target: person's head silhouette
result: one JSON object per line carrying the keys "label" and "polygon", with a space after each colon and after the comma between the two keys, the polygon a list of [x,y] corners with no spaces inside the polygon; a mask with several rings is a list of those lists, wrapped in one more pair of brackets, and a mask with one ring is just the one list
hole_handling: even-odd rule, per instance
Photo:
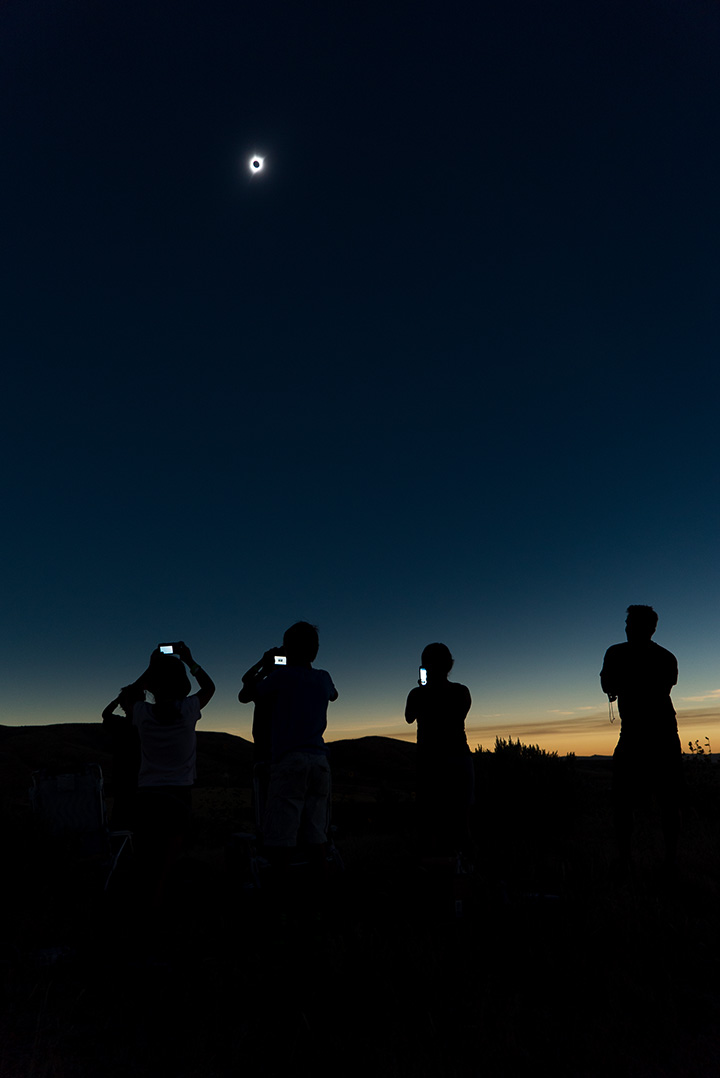
{"label": "person's head silhouette", "polygon": [[447,677],[453,665],[454,661],[449,649],[444,643],[431,643],[424,648],[421,658],[421,665],[428,671],[428,680],[439,680]]}
{"label": "person's head silhouette", "polygon": [[294,624],[286,630],[283,636],[283,647],[290,665],[310,665],[316,657],[319,649],[319,639],[317,627],[302,621]]}
{"label": "person's head silhouette", "polygon": [[157,702],[176,701],[185,699],[191,691],[191,684],[187,675],[184,663],[174,656],[165,656],[154,652],[143,681],[143,687],[152,694]]}
{"label": "person's head silhouette", "polygon": [[632,605],[627,608],[626,627],[626,634],[628,642],[633,643],[649,642],[655,631],[658,621],[658,615],[651,606],[643,605]]}

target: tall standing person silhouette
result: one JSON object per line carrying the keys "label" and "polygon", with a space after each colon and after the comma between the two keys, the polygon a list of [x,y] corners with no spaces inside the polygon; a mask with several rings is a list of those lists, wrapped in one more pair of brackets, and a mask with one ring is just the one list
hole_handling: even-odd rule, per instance
{"label": "tall standing person silhouette", "polygon": [[469,816],[470,808],[474,801],[474,768],[465,730],[465,720],[471,706],[471,696],[467,686],[447,680],[454,661],[449,649],[442,642],[427,645],[421,654],[421,683],[408,694],[404,717],[408,723],[417,722],[418,800],[420,834],[423,853],[432,856],[443,856],[462,851],[469,852],[472,845]]}
{"label": "tall standing person silhouette", "polygon": [[630,868],[635,805],[640,795],[650,792],[655,794],[660,807],[666,854],[666,865],[670,869],[674,866],[679,832],[682,779],[682,754],[675,713],[670,694],[679,677],[676,656],[650,639],[656,630],[658,616],[651,606],[632,605],[627,608],[626,629],[627,642],[611,646],[606,652],[600,677],[602,688],[612,701],[617,699],[621,720],[621,732],[613,757],[613,792],[615,832],[623,874]]}
{"label": "tall standing person silhouette", "polygon": [[[316,878],[321,884],[324,875],[331,796],[331,775],[323,735],[326,729],[328,704],[339,697],[328,671],[312,667],[319,649],[318,629],[305,621],[292,624],[283,635],[283,647],[270,649],[244,676],[239,701],[256,703],[253,736],[262,743],[262,755],[271,757],[265,809],[261,814],[265,850],[275,871],[275,881],[281,891],[287,881],[289,868],[300,844],[306,850]],[[281,659],[281,665],[273,665],[276,657]]]}

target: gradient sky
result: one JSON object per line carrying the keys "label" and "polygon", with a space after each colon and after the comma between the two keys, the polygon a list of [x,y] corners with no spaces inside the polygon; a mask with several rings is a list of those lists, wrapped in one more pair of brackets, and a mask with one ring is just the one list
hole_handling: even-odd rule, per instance
{"label": "gradient sky", "polygon": [[[158,640],[184,638],[218,684],[204,725],[249,736],[251,712],[236,702],[241,673],[298,618],[320,625],[321,655],[341,694],[330,714],[330,737],[408,733],[401,715],[425,643],[444,640],[456,657],[454,676],[472,689],[471,743],[491,744],[496,731],[564,750],[611,752],[616,737],[597,678],[605,648],[623,638],[626,605],[650,602],[661,615],[656,640],[678,655],[681,737],[711,735],[719,717],[718,445],[720,5],[708,0],[556,0],[552,2],[287,2],[7,0],[0,9],[3,410],[3,724],[93,721],[120,686],[137,676]],[[250,154],[265,156],[263,173],[250,175]]]}

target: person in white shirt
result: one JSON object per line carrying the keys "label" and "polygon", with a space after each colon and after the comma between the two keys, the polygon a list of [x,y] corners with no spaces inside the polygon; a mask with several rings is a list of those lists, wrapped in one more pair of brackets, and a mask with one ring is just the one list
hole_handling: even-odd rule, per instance
{"label": "person in white shirt", "polygon": [[[148,669],[136,683],[153,696],[153,703],[143,699],[133,706],[132,721],[139,734],[141,756],[137,796],[138,853],[153,884],[154,900],[158,905],[162,901],[167,873],[180,851],[187,831],[191,808],[192,786],[196,778],[196,724],[201,716],[201,710],[214,695],[215,685],[209,676],[193,658],[189,648],[184,642],[164,646],[173,650],[165,655],[159,648],[152,653]],[[185,663],[200,687],[198,693],[190,694],[191,684],[185,669]]]}

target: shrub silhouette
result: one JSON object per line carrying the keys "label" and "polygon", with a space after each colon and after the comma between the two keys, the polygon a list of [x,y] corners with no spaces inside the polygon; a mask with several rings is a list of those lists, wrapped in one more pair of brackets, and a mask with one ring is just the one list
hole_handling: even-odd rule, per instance
{"label": "shrub silhouette", "polygon": [[712,755],[712,751],[709,738],[706,735],[705,740],[705,746],[701,746],[699,740],[688,742],[689,752],[693,757],[700,758],[710,759]]}
{"label": "shrub silhouette", "polygon": [[489,751],[478,746],[473,755],[476,773],[476,796],[478,813],[486,822],[494,818],[504,829],[518,827],[528,830],[545,829],[551,824],[555,827],[568,819],[570,805],[573,795],[574,753],[564,757],[535,745],[527,745],[518,740],[496,737],[494,749]]}
{"label": "shrub silhouette", "polygon": [[683,765],[686,794],[686,803],[711,818],[718,819],[718,796],[716,770],[709,738],[705,737],[703,746],[699,740],[687,742],[689,751],[683,758]]}
{"label": "shrub silhouette", "polygon": [[[508,759],[525,761],[538,760],[560,760],[557,751],[549,751],[541,748],[537,745],[527,745],[521,742],[519,738],[514,742],[512,736],[506,739],[496,736],[494,750],[484,750],[480,744],[475,751],[476,754],[493,754]],[[574,759],[575,753],[569,753],[566,757]]]}

